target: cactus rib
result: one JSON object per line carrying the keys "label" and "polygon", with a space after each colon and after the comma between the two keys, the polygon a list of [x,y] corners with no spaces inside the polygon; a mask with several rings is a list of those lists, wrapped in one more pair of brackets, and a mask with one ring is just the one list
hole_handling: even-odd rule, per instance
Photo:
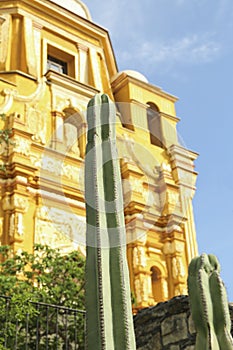
{"label": "cactus rib", "polygon": [[88,126],[88,141],[86,149],[85,170],[85,192],[87,227],[86,290],[86,308],[87,312],[86,329],[86,345],[88,350],[94,349],[99,350],[136,350],[135,344],[129,284],[128,269],[126,255],[125,232],[120,170],[117,158],[115,127],[115,108],[106,95],[97,94],[88,104],[87,118]]}
{"label": "cactus rib", "polygon": [[202,254],[200,257],[197,257],[192,260],[189,266],[188,284],[191,310],[192,316],[197,332],[195,350],[233,350],[233,341],[230,332],[231,325],[226,290],[220,276],[220,266],[217,258],[213,255]]}

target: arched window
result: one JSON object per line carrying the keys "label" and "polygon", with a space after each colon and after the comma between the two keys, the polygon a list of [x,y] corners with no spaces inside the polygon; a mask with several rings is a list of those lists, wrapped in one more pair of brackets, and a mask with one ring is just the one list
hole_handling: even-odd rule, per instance
{"label": "arched window", "polygon": [[86,129],[85,124],[82,117],[78,112],[71,108],[66,108],[64,111],[65,115],[64,124],[64,142],[67,152],[75,153],[77,157],[78,156],[79,156],[83,158],[85,154],[86,138]]}
{"label": "arched window", "polygon": [[117,102],[115,103],[117,111],[117,115],[119,118],[123,127],[130,130],[134,131],[134,126],[132,121],[130,104],[123,102]]}
{"label": "arched window", "polygon": [[161,273],[159,269],[155,266],[152,266],[150,270],[151,272],[151,273],[152,291],[155,303],[156,302],[161,302],[163,299],[162,283],[160,282],[162,281],[161,277]]}
{"label": "arched window", "polygon": [[162,133],[161,126],[161,118],[158,107],[154,104],[150,102],[148,102],[147,105],[148,105],[147,112],[147,117],[148,129],[150,133],[150,138],[151,144],[155,145],[159,147],[163,147]]}

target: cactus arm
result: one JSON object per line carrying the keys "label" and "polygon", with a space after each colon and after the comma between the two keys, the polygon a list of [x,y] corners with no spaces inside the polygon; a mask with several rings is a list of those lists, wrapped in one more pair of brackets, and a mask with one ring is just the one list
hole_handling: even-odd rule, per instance
{"label": "cactus arm", "polygon": [[115,128],[115,109],[108,96],[98,94],[89,102],[87,115],[88,127],[88,142],[86,150],[85,169],[85,193],[87,217],[87,250],[86,273],[86,308],[87,312],[86,331],[87,350],[132,350],[136,349],[134,335],[127,261],[126,257],[125,232],[120,172],[117,158]]}
{"label": "cactus arm", "polygon": [[226,290],[220,276],[220,265],[217,258],[213,255],[202,254],[201,256],[193,259],[189,266],[189,271],[188,282],[191,312],[197,333],[195,350],[209,349],[214,350],[233,350],[233,341],[230,333],[231,327],[231,323],[227,298]]}
{"label": "cactus arm", "polygon": [[195,350],[206,350],[211,349],[218,350],[219,348],[217,338],[214,331],[213,316],[213,310],[211,298],[209,292],[209,274],[212,268],[207,255],[202,253],[202,256],[192,260],[189,266],[188,286],[189,290],[190,304],[192,316],[196,329],[197,333]]}
{"label": "cactus arm", "polygon": [[106,333],[106,323],[111,327],[111,304],[109,298],[111,291],[109,281],[103,281],[103,277],[108,274],[109,270],[108,266],[109,252],[101,248],[103,237],[101,233],[105,231],[107,226],[105,215],[103,215],[103,211],[101,199],[104,195],[103,188],[101,180],[102,176],[102,158],[101,147],[100,110],[99,106],[101,102],[97,94],[95,99],[91,100],[88,106],[87,117],[89,127],[88,136],[88,141],[86,149],[86,159],[89,160],[85,162],[85,189],[86,209],[87,231],[86,282],[86,308],[87,312],[86,321],[86,345],[87,349],[93,349],[100,350],[113,348],[113,343]]}
{"label": "cactus arm", "polygon": [[233,340],[230,333],[231,329],[231,323],[229,311],[227,295],[225,287],[221,278],[219,274],[218,270],[214,270],[210,277],[210,291],[214,308],[213,307],[214,315],[214,326],[220,348],[222,350],[233,350]]}
{"label": "cactus arm", "polygon": [[116,349],[127,349],[132,350],[134,347],[134,334],[132,320],[132,312],[130,291],[128,273],[128,267],[126,257],[126,244],[125,240],[126,234],[125,230],[124,217],[123,198],[121,182],[121,177],[116,148],[115,121],[115,111],[111,111],[113,104],[109,103],[108,97],[103,95],[102,129],[103,149],[103,166],[105,189],[105,198],[107,217],[107,224],[109,229],[110,255],[110,270],[113,304],[112,302],[115,346]]}

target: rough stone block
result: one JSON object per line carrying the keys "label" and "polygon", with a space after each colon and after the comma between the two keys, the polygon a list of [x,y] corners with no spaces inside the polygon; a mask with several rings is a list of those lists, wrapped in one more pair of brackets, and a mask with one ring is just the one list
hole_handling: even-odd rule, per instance
{"label": "rough stone block", "polygon": [[170,350],[180,350],[180,349],[179,345],[171,345],[169,349]]}
{"label": "rough stone block", "polygon": [[163,345],[165,346],[171,343],[175,343],[185,339],[187,339],[187,333],[188,333],[186,321],[186,314],[184,313],[182,314],[171,316],[171,317],[164,320],[161,325],[161,328],[163,340]]}
{"label": "rough stone block", "polygon": [[196,333],[196,332],[193,320],[191,315],[190,314],[188,321],[188,325],[190,334],[192,334]]}
{"label": "rough stone block", "polygon": [[153,336],[151,340],[151,350],[160,350],[164,349],[162,347],[160,333],[158,333],[154,335]]}

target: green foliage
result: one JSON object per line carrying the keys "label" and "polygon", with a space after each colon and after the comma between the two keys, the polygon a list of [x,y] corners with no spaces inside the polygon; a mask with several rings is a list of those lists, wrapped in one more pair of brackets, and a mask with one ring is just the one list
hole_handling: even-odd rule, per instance
{"label": "green foliage", "polygon": [[[33,350],[35,342],[35,329],[39,311],[36,302],[58,305],[62,307],[58,315],[55,308],[49,313],[49,330],[46,331],[45,317],[48,312],[48,308],[41,308],[40,313],[40,320],[41,336],[40,349],[46,348],[42,338],[46,335],[50,338],[49,349],[55,349],[55,342],[56,322],[58,321],[60,331],[58,336],[60,344],[64,336],[64,327],[71,327],[75,317],[67,315],[66,308],[79,309],[83,309],[84,301],[84,271],[85,259],[76,251],[70,253],[65,256],[61,255],[59,251],[52,249],[47,246],[36,245],[34,249],[34,253],[29,253],[25,251],[14,255],[8,246],[0,246],[0,252],[2,259],[0,263],[0,294],[11,298],[7,299],[0,298],[0,315],[1,323],[5,325],[6,330],[0,332],[0,350],[2,345],[3,346],[7,335],[8,341],[7,345],[13,348],[11,341],[15,341],[13,337],[17,331],[18,336],[17,341],[18,345],[17,349],[21,349],[20,344],[22,345],[22,350],[25,339],[25,323],[27,323],[28,330],[32,339],[32,344],[28,347]],[[72,349],[72,343],[74,336],[78,338],[81,350],[84,345],[83,333],[84,325],[84,318],[82,314],[78,323],[80,328],[77,335],[70,334],[70,349]]]}
{"label": "green foliage", "polygon": [[[12,129],[6,128],[0,130],[0,145],[5,144],[7,145],[12,144],[10,137],[12,133]],[[0,164],[0,171],[6,171],[6,167],[4,163]],[[6,115],[2,113],[1,115],[0,113],[0,120],[1,118],[4,122],[6,119]]]}
{"label": "green foliage", "polygon": [[[3,128],[5,129],[0,130],[0,144],[4,143],[4,142],[8,145],[10,140],[9,140],[11,133],[12,135],[12,130],[7,128]],[[6,115],[4,114],[0,114],[0,120],[1,118],[4,122],[6,119]]]}
{"label": "green foliage", "polygon": [[231,324],[226,290],[223,282],[220,276],[220,265],[217,259],[214,255],[209,255],[203,254],[199,257],[197,257],[192,260],[189,266],[188,284],[191,310],[193,321],[194,321],[197,333],[195,350],[233,350],[233,340],[230,332],[231,328]]}

